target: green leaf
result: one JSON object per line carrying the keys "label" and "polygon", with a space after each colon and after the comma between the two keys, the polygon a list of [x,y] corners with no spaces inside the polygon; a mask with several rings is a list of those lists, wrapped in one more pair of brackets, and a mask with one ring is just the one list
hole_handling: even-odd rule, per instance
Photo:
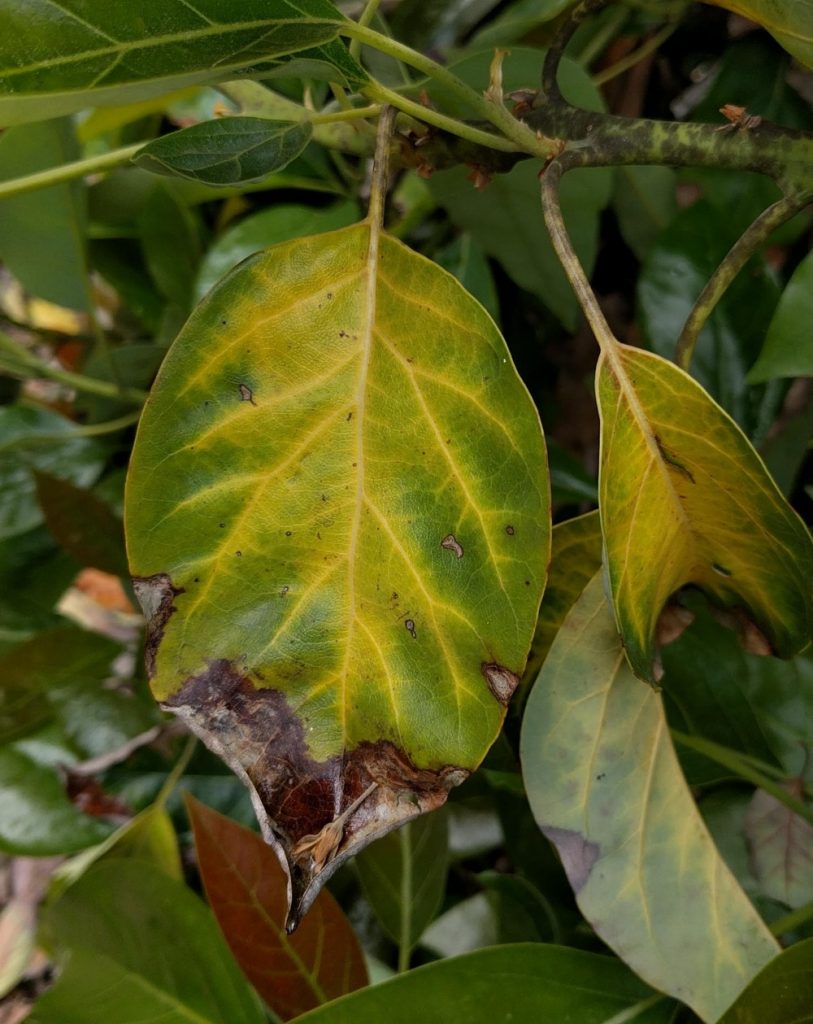
{"label": "green leaf", "polygon": [[38,1000],[32,1020],[38,1024],[97,1024],[101,1019],[112,1024],[143,1024],[160,1019],[170,1024],[262,1024],[266,1019],[259,1002],[238,968],[207,907],[183,885],[145,863],[123,859],[102,860],[71,886],[45,915],[45,930],[54,946],[69,955],[57,984]]}
{"label": "green leaf", "polygon": [[573,4],[576,0],[516,0],[492,22],[476,34],[473,43],[478,46],[501,46],[514,43],[524,38],[534,29],[551,21]]}
{"label": "green leaf", "polygon": [[[90,291],[85,240],[85,218],[84,187],[80,181],[42,188],[34,193],[5,198],[0,201],[0,259],[31,294],[63,306],[84,310],[88,308]],[[30,126],[7,129],[0,136],[0,181],[21,177],[60,163],[78,159],[80,155],[73,125],[69,119],[63,118]],[[0,110],[3,101],[0,90]]]}
{"label": "green leaf", "polygon": [[199,866],[209,902],[240,967],[270,1008],[284,1021],[369,983],[361,947],[344,913],[329,892],[323,889],[298,930],[290,937],[285,930],[287,907],[287,878],[270,846],[258,835],[186,795],[186,806],[194,831]]}
{"label": "green leaf", "polygon": [[195,288],[196,298],[201,298],[228,272],[248,256],[279,242],[335,230],[353,223],[358,217],[358,208],[354,202],[344,201],[321,208],[297,204],[276,205],[246,217],[223,233],[206,252],[199,269]]}
{"label": "green leaf", "polygon": [[[477,191],[467,179],[469,172],[465,167],[436,173],[429,182],[431,192],[457,226],[470,233],[483,251],[497,259],[520,286],[540,297],[565,326],[574,330],[578,319],[578,305],[551,244],[547,231],[539,225],[540,195],[537,167],[532,160],[519,163],[510,173],[498,175],[483,191]],[[599,211],[609,202],[612,180],[609,170],[590,168],[569,173],[562,182],[561,199],[563,212],[575,249],[589,274],[596,256]],[[504,61],[504,90],[508,91],[537,85],[545,51],[517,48]],[[591,110],[603,109],[601,97],[585,71],[567,58],[561,64],[560,83],[564,94],[573,103]],[[481,90],[487,87],[492,50],[470,56],[450,67],[467,84]],[[472,117],[472,112],[431,82],[425,84],[428,95],[441,109],[454,115]]]}
{"label": "green leaf", "polygon": [[126,575],[127,569],[122,522],[109,506],[89,490],[77,487],[71,483],[47,473],[34,471],[38,501],[43,511],[48,529],[61,546],[83,566],[90,566],[115,575]]}
{"label": "green leaf", "polygon": [[785,950],[760,973],[722,1017],[718,1024],[781,1024],[811,1024],[813,1020],[813,1007],[810,996],[813,986],[813,939],[807,939]]}
{"label": "green leaf", "polygon": [[717,604],[738,609],[752,620],[765,637],[760,642],[781,657],[790,657],[809,643],[813,616],[813,542],[805,526],[787,503],[742,432],[693,379],[672,364],[650,353],[616,343],[598,362],[597,387],[602,426],[600,504],[608,574],[615,613],[630,664],[640,678],[655,681],[655,634],[659,617],[671,594],[689,583],[702,588]]}
{"label": "green leaf", "polygon": [[430,964],[323,1006],[297,1019],[297,1024],[370,1024],[414,1024],[415,1019],[435,1023],[452,1019],[471,1024],[492,1024],[496,1021],[538,1022],[544,1024],[574,1020],[581,1024],[608,1024],[622,1019],[630,1024],[666,1024],[672,1019],[673,1007],[646,987],[622,964],[613,958],[551,945],[530,942],[480,950],[466,955]]}
{"label": "green leaf", "polygon": [[477,880],[482,885],[495,912],[498,931],[498,940],[501,944],[526,941],[545,942],[558,942],[560,929],[554,912],[547,900],[534,885],[520,876],[492,871],[479,873]]}
{"label": "green leaf", "polygon": [[111,826],[97,819],[85,816],[71,804],[55,771],[38,763],[23,753],[10,747],[0,748],[0,850],[11,854],[25,856],[47,856],[74,852],[103,841],[112,830]]}
{"label": "green leaf", "polygon": [[313,130],[309,122],[276,122],[261,118],[233,116],[201,123],[155,139],[140,150],[133,158],[133,162],[155,173],[181,177],[215,186],[227,186],[262,180],[265,176],[286,166],[302,152],[310,139]]}
{"label": "green leaf", "polygon": [[139,216],[138,227],[146,265],[159,291],[185,316],[192,304],[194,283],[201,252],[199,225],[195,215],[179,197],[170,183],[157,182],[153,188]]}
{"label": "green leaf", "polygon": [[445,814],[439,812],[406,824],[373,843],[358,855],[356,862],[365,896],[385,930],[402,951],[412,949],[438,912],[444,893],[448,868],[448,830]]}
{"label": "green leaf", "polygon": [[[729,288],[715,309],[701,333],[692,363],[692,374],[737,422],[749,436],[753,436],[762,424],[766,413],[775,413],[778,396],[747,385],[748,371],[759,353],[779,296],[778,288],[763,259],[759,257],[752,260]],[[685,321],[704,285],[737,237],[729,214],[702,201],[680,212],[651,249],[642,269],[637,288],[640,322],[649,345],[663,358],[674,359],[676,343]]]}
{"label": "green leaf", "polygon": [[[744,830],[750,851],[752,872],[758,881],[761,893],[794,909],[813,901],[813,825],[795,813],[773,796],[758,788],[745,815]],[[801,780],[791,780],[786,787],[798,800],[804,797]]]}
{"label": "green leaf", "polygon": [[809,329],[813,312],[813,252],[799,264],[782,294],[769,326],[763,349],[747,377],[750,382],[755,383],[780,377],[813,376],[813,338]]}
{"label": "green leaf", "polygon": [[671,745],[660,695],[631,675],[604,593],[601,576],[597,574],[565,620],[526,705],[520,755],[528,798],[541,830],[556,845],[581,910],[599,936],[647,982],[689,1004],[704,1021],[715,1021],[748,982],[778,952],[778,946],[719,855],[697,811]]}
{"label": "green leaf", "polygon": [[228,79],[248,67],[255,72],[267,65],[270,59],[331,41],[344,19],[329,0],[244,0],[238,6],[226,0],[204,0],[193,6],[181,0],[149,0],[127,11],[112,5],[96,5],[90,11],[82,0],[64,0],[21,7],[16,0],[1,0],[0,17],[0,122],[7,125],[70,113],[90,106],[133,102],[196,83]]}
{"label": "green leaf", "polygon": [[293,883],[294,917],[303,912],[325,874],[389,827],[443,804],[449,789],[477,766],[500,729],[508,699],[526,661],[547,566],[549,523],[544,442],[538,418],[493,321],[453,277],[367,223],[280,245],[244,263],[205,298],[165,360],[142,418],[130,467],[125,516],[131,567],[150,625],[148,651],[155,697],[184,717],[257,793],[269,842],[282,838]]}
{"label": "green leaf", "polygon": [[647,167],[629,166],[616,169],[613,204],[622,236],[639,260],[644,259],[673,218],[677,210],[676,195],[677,181],[675,172],[669,168],[657,166]]}
{"label": "green leaf", "polygon": [[708,2],[735,12],[763,26],[791,54],[804,65],[813,69],[813,4],[808,0],[784,0],[780,3],[775,0],[705,0]]}
{"label": "green leaf", "polygon": [[0,408],[0,539],[15,537],[42,523],[43,516],[37,501],[35,482],[31,470],[36,469],[55,474],[81,487],[91,485],[98,476],[102,462],[102,450],[97,441],[75,436],[75,425],[65,418],[47,409],[15,405]]}

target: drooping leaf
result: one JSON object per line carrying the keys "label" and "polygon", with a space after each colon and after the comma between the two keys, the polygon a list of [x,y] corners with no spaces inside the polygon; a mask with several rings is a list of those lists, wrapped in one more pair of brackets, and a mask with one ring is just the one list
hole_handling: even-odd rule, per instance
{"label": "drooping leaf", "polygon": [[448,833],[446,816],[440,812],[407,823],[369,846],[358,855],[356,862],[365,895],[385,930],[401,949],[412,949],[437,913],[443,897],[448,869]]}
{"label": "drooping leaf", "polygon": [[291,239],[335,230],[349,225],[358,219],[358,209],[355,203],[347,200],[322,208],[300,204],[276,205],[250,215],[233,226],[217,239],[207,251],[200,265],[195,290],[197,298],[202,298],[213,285],[245,258],[267,247]]}
{"label": "drooping leaf", "polygon": [[705,0],[708,2],[735,12],[763,26],[791,54],[804,65],[813,68],[813,5],[807,0]]}
{"label": "drooping leaf", "polygon": [[809,329],[813,312],[813,253],[806,256],[798,266],[781,296],[769,326],[763,349],[748,375],[749,382],[759,382],[779,377],[813,376],[813,337]]}
{"label": "drooping leaf", "polygon": [[182,0],[147,0],[128,11],[114,5],[97,5],[91,10],[80,0],[63,0],[22,7],[14,0],[2,0],[0,14],[0,122],[7,125],[69,113],[90,106],[131,102],[200,82],[227,79],[247,66],[256,70],[272,58],[324,44],[335,38],[343,18],[329,0],[245,0],[237,6],[227,0],[205,0],[192,6]]}
{"label": "drooping leaf", "polygon": [[527,655],[546,571],[549,530],[543,439],[537,416],[493,321],[451,276],[365,223],[330,234],[284,243],[246,263],[206,297],[167,356],[142,418],[128,479],[126,522],[131,569],[149,621],[148,657],[155,697],[182,716],[254,791],[267,840],[280,846],[292,875],[294,920],[304,912],[323,879],[348,856],[391,827],[442,804],[449,789],[475,768],[496,736]]}
{"label": "drooping leaf", "polygon": [[63,548],[83,566],[90,566],[115,575],[125,575],[127,570],[122,521],[107,504],[90,491],[47,473],[35,471],[37,495],[48,529]]}
{"label": "drooping leaf", "polygon": [[0,751],[0,850],[10,854],[26,856],[47,856],[76,852],[103,841],[113,828],[99,819],[86,816],[71,804],[55,771],[39,763],[13,747],[2,747]]}
{"label": "drooping leaf", "polygon": [[45,928],[51,943],[56,946],[66,963],[56,985],[38,1000],[31,1020],[40,1024],[97,1024],[101,1020],[115,1024],[143,1024],[161,1019],[169,1024],[261,1024],[266,1018],[255,995],[241,974],[207,907],[183,884],[154,869],[152,865],[122,858],[101,861],[84,874],[46,913]]}
{"label": "drooping leaf", "polygon": [[187,795],[186,806],[193,826],[199,867],[210,905],[240,967],[269,1006],[283,1021],[368,984],[363,953],[347,919],[330,893],[323,889],[297,932],[289,936],[285,930],[288,880],[272,849],[256,834]]}
{"label": "drooping leaf", "polygon": [[813,541],[805,526],[787,503],[741,431],[696,382],[677,367],[655,355],[623,345],[614,345],[598,362],[597,387],[602,426],[600,504],[608,574],[616,617],[630,664],[638,676],[654,682],[655,635],[658,619],[670,595],[686,584],[695,584],[721,605],[737,609],[756,624],[768,651],[790,658],[809,643],[813,618]]}
{"label": "drooping leaf", "polygon": [[521,756],[528,799],[540,828],[557,848],[581,910],[600,937],[649,983],[689,1004],[704,1021],[714,1021],[779,948],[716,850],[693,801],[672,748],[660,695],[633,676],[626,662],[599,574],[595,576],[567,617],[530,695],[523,721]]}
{"label": "drooping leaf", "polygon": [[[63,306],[83,310],[88,308],[90,297],[86,249],[84,187],[81,182],[69,182],[0,200],[0,258],[30,294]],[[59,163],[78,159],[80,155],[74,128],[69,119],[61,118],[31,126],[11,128],[0,134],[0,180],[12,179],[40,171]]]}
{"label": "drooping leaf", "polygon": [[204,122],[158,138],[145,146],[132,158],[135,163],[155,173],[181,177],[215,186],[229,186],[258,180],[286,166],[302,152],[311,137],[312,129],[309,122],[277,122],[259,118],[234,116]]}
{"label": "drooping leaf", "polygon": [[[746,813],[744,827],[750,853],[752,871],[758,881],[763,894],[794,909],[813,901],[813,826],[773,796],[762,790],[757,790]],[[792,780],[787,789],[799,799],[803,796],[801,780]]]}
{"label": "drooping leaf", "polygon": [[492,1024],[496,1021],[537,1022],[544,1024],[572,1020],[582,1024],[610,1024],[621,1019],[630,1024],[669,1024],[675,1007],[667,1000],[661,1000],[616,959],[568,948],[538,943],[504,945],[433,963],[325,1005],[297,1019],[297,1024],[331,1024],[413,1024],[416,1019],[434,1024],[449,1020],[451,1006],[454,1019],[471,1024]]}
{"label": "drooping leaf", "polygon": [[[567,327],[575,328],[578,306],[545,229],[539,230],[539,194],[538,167],[528,160],[517,165],[510,173],[498,175],[484,190],[478,192],[467,178],[467,167],[439,172],[428,181],[434,198],[446,209],[455,224],[467,231],[486,253],[496,258],[519,285],[538,296]],[[569,173],[562,182],[561,197],[563,213],[577,252],[589,272],[596,255],[599,211],[609,203],[612,179],[608,170],[592,168]],[[504,61],[504,91],[536,86],[545,52],[517,47]],[[586,73],[574,62],[564,59],[561,66],[561,87],[568,100],[587,109],[602,109],[602,99]],[[490,50],[470,56],[452,66],[455,74],[476,89],[485,89],[489,80],[489,65],[494,53]],[[442,108],[458,116],[471,117],[473,113],[434,83],[427,83],[427,93]]]}
{"label": "drooping leaf", "polygon": [[48,409],[16,405],[0,407],[0,539],[15,537],[42,523],[43,515],[37,501],[35,482],[31,470],[36,469],[55,474],[81,487],[91,485],[99,474],[102,462],[102,450],[98,442],[93,439],[76,436],[73,423]]}
{"label": "drooping leaf", "polygon": [[813,990],[813,939],[807,939],[790,947],[765,967],[721,1018],[718,1024],[782,1024],[811,1024],[813,1020],[813,1002],[810,995]]}

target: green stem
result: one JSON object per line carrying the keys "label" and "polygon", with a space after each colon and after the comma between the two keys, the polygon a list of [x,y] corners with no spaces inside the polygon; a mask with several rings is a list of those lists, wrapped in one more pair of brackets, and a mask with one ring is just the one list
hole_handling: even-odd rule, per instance
{"label": "green stem", "polygon": [[769,924],[769,928],[774,935],[779,936],[795,931],[802,925],[813,919],[813,901],[812,901],[784,915]]}
{"label": "green stem", "polygon": [[[381,0],[367,0],[366,6],[358,19],[357,24],[362,27],[368,27],[377,13]],[[350,55],[358,61],[361,49],[361,41],[358,39],[352,39],[349,47]]]}
{"label": "green stem", "polygon": [[673,729],[670,733],[676,742],[705,756],[768,793],[794,813],[813,825],[813,809],[787,791],[783,786],[771,779],[755,768],[737,752],[702,737],[685,734]]}
{"label": "green stem", "polygon": [[313,125],[319,125],[345,122],[357,119],[361,119],[378,116],[382,108],[377,103],[363,107],[352,107],[348,109],[311,115],[309,119]]}
{"label": "green stem", "polygon": [[133,388],[120,388],[117,384],[101,380],[48,365],[34,356],[23,347],[4,334],[0,333],[0,348],[10,355],[12,361],[4,362],[0,353],[0,364],[6,372],[19,376],[50,379],[76,390],[106,398],[121,400],[141,406],[147,397],[146,392]]}
{"label": "green stem", "polygon": [[102,172],[127,163],[141,148],[144,143],[137,143],[113,151],[73,162],[0,183],[0,199],[29,192],[42,188],[70,181],[90,174]]}
{"label": "green stem", "polygon": [[163,808],[186,770],[197,746],[197,737],[190,734],[178,759],[162,785],[154,802],[155,807]]}
{"label": "green stem", "polygon": [[578,63],[587,67],[599,56],[606,46],[614,37],[627,19],[629,12],[624,6],[615,9],[604,24],[586,44],[576,58]]}
{"label": "green stem", "polygon": [[140,410],[111,420],[96,424],[82,425],[76,427],[73,432],[73,436],[86,437],[94,437],[116,432],[120,430],[124,429],[137,423],[141,414]]}
{"label": "green stem", "polygon": [[749,260],[777,228],[801,210],[807,203],[808,197],[792,196],[783,197],[765,210],[757,218],[734,244],[707,282],[697,299],[684,325],[677,343],[675,361],[683,370],[688,370],[699,337],[706,322],[727,289]]}
{"label": "green stem", "polygon": [[[485,97],[438,63],[410,48],[380,33],[354,23],[341,28],[341,34],[360,41],[420,71],[440,84],[475,113],[496,127],[505,138],[496,137],[449,118],[443,118],[443,124],[436,119],[442,116],[387,90],[387,96],[381,98],[415,117],[474,142],[508,151],[519,150],[544,159],[550,159],[559,149],[555,141],[539,137],[526,125],[511,114],[506,107]],[[361,91],[375,98],[378,91],[385,88],[376,82]],[[477,135],[463,134],[462,129],[477,131]],[[411,104],[411,110],[404,106],[405,101]]]}
{"label": "green stem", "polygon": [[639,47],[609,67],[593,75],[593,82],[597,87],[605,84],[633,67],[659,48],[674,32],[678,26],[674,22],[664,26],[654,35]]}
{"label": "green stem", "polygon": [[401,859],[400,900],[401,905],[398,962],[398,973],[404,973],[409,970],[412,949],[411,940],[411,913],[413,894],[413,872],[411,838],[411,823],[407,822],[399,831]]}

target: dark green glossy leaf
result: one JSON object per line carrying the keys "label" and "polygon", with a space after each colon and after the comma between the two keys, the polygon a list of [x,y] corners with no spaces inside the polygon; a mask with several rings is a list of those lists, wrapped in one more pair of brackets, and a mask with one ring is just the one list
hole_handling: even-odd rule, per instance
{"label": "dark green glossy leaf", "polygon": [[210,246],[201,263],[195,287],[196,296],[200,298],[229,271],[248,256],[272,245],[295,238],[335,230],[353,223],[358,217],[358,209],[355,203],[347,200],[322,208],[297,204],[276,205],[246,217],[231,227]]}
{"label": "dark green glossy leaf", "polygon": [[245,0],[237,5],[225,0],[200,0],[194,6],[181,0],[147,0],[127,10],[117,5],[94,5],[90,10],[82,0],[65,0],[21,6],[14,0],[4,0],[0,5],[0,123],[10,124],[68,113],[93,105],[131,102],[195,83],[226,79],[246,68],[258,70],[277,57],[330,42],[336,35],[343,18],[329,0]]}
{"label": "dark green glossy leaf", "polygon": [[350,995],[297,1018],[298,1024],[413,1024],[417,1019],[428,1024],[446,1024],[451,1019],[472,1024],[494,1024],[498,1022],[561,1024],[568,1020],[582,1024],[609,1024],[623,1020],[629,1024],[668,1024],[673,1008],[644,985],[619,960],[562,947],[537,943],[508,945],[482,950],[425,966],[384,983]]}
{"label": "dark green glossy leaf", "polygon": [[585,469],[582,463],[554,441],[550,441],[548,450],[553,504],[568,505],[581,505],[585,503],[596,504],[598,499],[597,490],[597,482]]}
{"label": "dark green glossy leaf", "polygon": [[[778,289],[762,258],[755,258],[746,267],[725,294],[701,333],[692,364],[692,374],[752,438],[767,414],[776,409],[778,395],[747,385],[746,376],[760,349],[779,295]],[[666,358],[673,359],[677,340],[687,316],[706,281],[736,239],[736,231],[727,217],[703,200],[678,214],[650,251],[637,284],[641,325],[652,349]]]}
{"label": "dark green glossy leaf", "polygon": [[185,315],[192,303],[194,282],[201,251],[199,224],[195,215],[179,197],[172,185],[158,182],[154,185],[140,214],[138,226],[146,265],[159,291]]}
{"label": "dark green glossy leaf", "polygon": [[100,842],[110,834],[112,827],[98,819],[87,817],[71,804],[55,771],[38,763],[23,753],[10,747],[0,748],[0,850],[16,855],[43,856],[75,852]]}
{"label": "dark green glossy leaf", "polygon": [[37,495],[49,531],[65,550],[81,565],[96,568],[115,575],[127,575],[127,568],[122,521],[109,506],[91,491],[49,474],[35,471]]}
{"label": "dark green glossy leaf", "polygon": [[58,621],[55,606],[58,600],[67,589],[79,570],[79,565],[58,546],[43,526],[0,541],[0,653],[26,639],[34,632],[56,625]]}
{"label": "dark green glossy leaf", "polygon": [[614,185],[613,204],[622,236],[639,260],[643,260],[674,217],[677,209],[676,196],[677,179],[675,173],[670,168],[657,166],[647,167],[617,167]]}
{"label": "dark green glossy leaf", "polygon": [[780,377],[813,376],[813,334],[809,328],[813,320],[813,253],[810,253],[798,266],[781,296],[768,329],[763,348],[756,363],[748,375],[748,379],[752,384]]}
{"label": "dark green glossy leaf", "polygon": [[[85,242],[85,189],[81,182],[71,182],[0,200],[0,259],[32,295],[75,309],[87,309],[89,301],[89,289]],[[57,164],[78,159],[80,155],[72,122],[66,118],[46,121],[33,126],[11,128],[0,134],[0,181],[24,176]]]}
{"label": "dark green glossy leaf", "polygon": [[38,1024],[98,1024],[148,1024],[159,1019],[169,1024],[262,1024],[266,1019],[258,1000],[238,968],[208,908],[183,885],[146,863],[122,858],[100,861],[78,880],[46,914],[45,927],[50,941],[67,961],[56,986],[38,1001],[32,1021]]}
{"label": "dark green glossy leaf", "polygon": [[441,811],[415,820],[390,833],[361,852],[356,859],[364,893],[380,922],[393,940],[403,949],[411,949],[437,914],[444,892],[448,867],[448,835],[446,815]]}
{"label": "dark green glossy leaf", "polygon": [[309,122],[275,122],[260,118],[233,116],[201,123],[161,137],[147,144],[133,159],[136,164],[156,173],[185,178],[215,186],[226,186],[261,180],[268,175],[285,167],[302,152],[313,133]]}
{"label": "dark green glossy leaf", "polygon": [[[496,176],[486,189],[478,192],[467,178],[469,172],[465,167],[436,173],[428,183],[435,198],[447,210],[453,222],[471,234],[485,252],[496,258],[519,285],[538,296],[567,327],[574,328],[579,314],[576,300],[553,250],[547,231],[539,220],[540,205],[538,168],[532,160],[519,163],[510,173]],[[595,260],[599,211],[609,202],[612,177],[606,169],[587,169],[568,174],[562,182],[561,197],[563,213],[576,249],[588,273]],[[544,51],[517,48],[505,59],[503,70],[505,91],[537,86]],[[560,83],[568,100],[589,109],[602,109],[602,99],[584,71],[576,64],[565,59],[561,67]],[[453,65],[454,73],[480,91],[488,85],[491,51],[473,55]],[[427,85],[427,93],[439,106],[460,116],[471,116],[471,112],[432,83]]]}
{"label": "dark green glossy leaf", "polygon": [[808,939],[789,948],[764,968],[720,1019],[718,1024],[803,1024],[811,1024],[813,1017],[813,939]]}
{"label": "dark green glossy leaf", "polygon": [[33,468],[52,473],[82,487],[93,483],[101,469],[103,449],[97,441],[76,436],[73,423],[63,417],[46,409],[23,406],[0,407],[0,539],[13,537],[27,531],[43,522],[43,516],[37,501]]}
{"label": "dark green glossy leaf", "polygon": [[554,911],[550,904],[534,885],[520,876],[500,873],[496,871],[486,871],[479,874],[476,879],[483,887],[495,913],[497,924],[497,939],[500,944],[529,941],[538,942],[557,942],[560,938],[560,928]]}

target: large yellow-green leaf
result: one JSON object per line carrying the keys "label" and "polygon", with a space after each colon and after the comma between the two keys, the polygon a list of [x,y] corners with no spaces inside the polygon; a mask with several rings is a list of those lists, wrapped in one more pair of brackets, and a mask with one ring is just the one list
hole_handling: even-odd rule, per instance
{"label": "large yellow-green leaf", "polygon": [[149,625],[148,660],[155,697],[185,718],[249,785],[267,837],[285,852],[292,881],[293,921],[302,913],[333,866],[396,824],[434,807],[478,764],[496,735],[530,647],[548,559],[549,519],[544,443],[538,417],[493,320],[449,274],[365,222],[336,232],[283,243],[244,262],[209,294],[185,327],[165,361],[141,421],[128,480],[126,519],[130,564]]}
{"label": "large yellow-green leaf", "polygon": [[809,643],[813,616],[813,544],[808,530],[788,504],[740,429],[692,378],[671,363],[651,353],[615,343],[601,357],[596,377],[602,428],[600,503],[606,560],[616,617],[630,663],[637,675],[654,682],[655,635],[658,618],[670,595],[684,585],[695,584],[719,604],[738,609],[759,628],[772,652],[790,658]]}
{"label": "large yellow-green leaf", "polygon": [[536,821],[558,850],[581,911],[599,935],[643,980],[689,1004],[704,1021],[715,1021],[759,970],[780,951],[778,946],[718,852],[700,816],[683,777],[670,739],[661,696],[634,676],[626,662],[600,576],[594,576],[560,629],[526,706],[521,742],[521,757],[526,790]]}
{"label": "large yellow-green leaf", "polygon": [[709,2],[740,14],[764,27],[791,54],[808,67],[813,67],[813,0],[706,0]]}

